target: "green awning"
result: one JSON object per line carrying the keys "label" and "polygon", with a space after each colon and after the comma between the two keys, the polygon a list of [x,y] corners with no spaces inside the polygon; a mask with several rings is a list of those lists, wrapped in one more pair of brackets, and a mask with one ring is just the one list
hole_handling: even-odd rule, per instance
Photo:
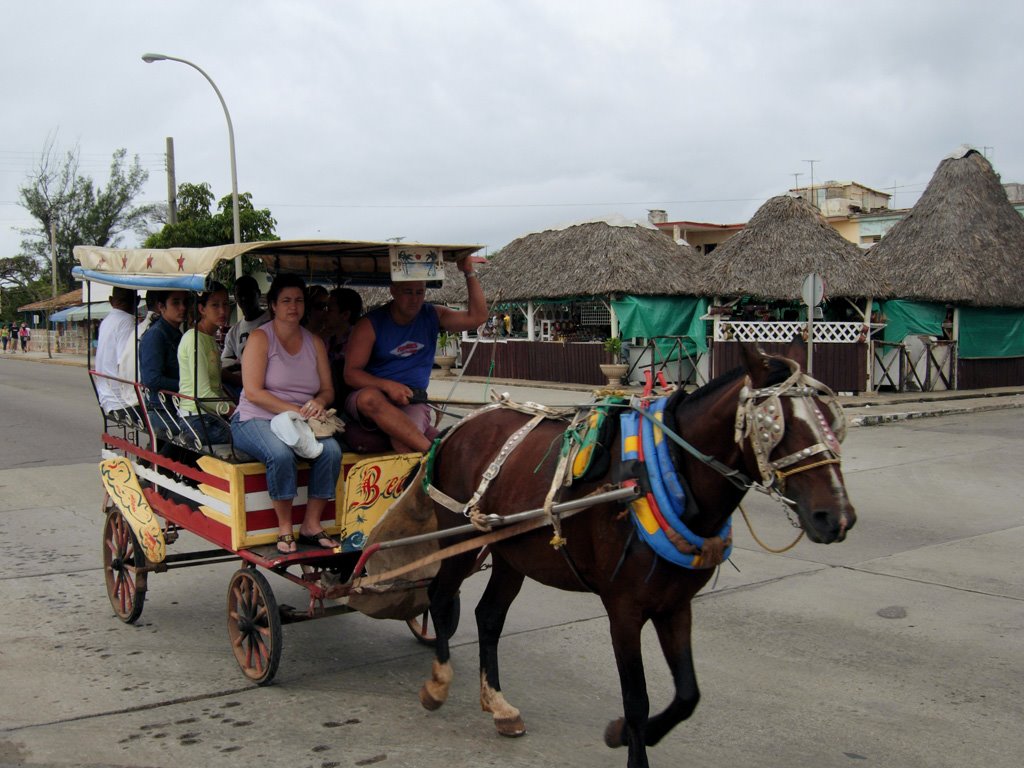
{"label": "green awning", "polygon": [[[707,312],[708,302],[707,298],[655,296],[626,296],[618,300],[613,300],[611,304],[618,318],[621,335],[625,338],[639,337],[648,338],[663,336],[685,337],[684,348],[688,354],[708,352],[706,322],[700,318]],[[666,352],[670,351],[672,343],[665,340]]]}
{"label": "green awning", "polygon": [[960,358],[999,358],[1024,356],[1024,311],[1019,309],[999,308],[982,308],[964,307],[959,309],[959,337],[958,354]]}
{"label": "green awning", "polygon": [[883,331],[883,341],[900,344],[907,335],[929,335],[941,338],[943,334],[942,324],[946,316],[946,308],[944,304],[916,302],[904,300],[881,301],[881,311],[885,318],[886,325]]}

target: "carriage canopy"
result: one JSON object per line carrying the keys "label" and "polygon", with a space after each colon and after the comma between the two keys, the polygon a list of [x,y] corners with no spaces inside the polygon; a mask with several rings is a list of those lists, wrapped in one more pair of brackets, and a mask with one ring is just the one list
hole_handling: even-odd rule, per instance
{"label": "carriage canopy", "polygon": [[167,289],[203,291],[208,276],[218,264],[246,255],[260,258],[269,273],[289,272],[301,275],[309,282],[369,285],[386,285],[393,281],[424,280],[432,287],[440,287],[444,278],[443,261],[458,261],[478,251],[482,246],[466,245],[325,240],[282,240],[223,245],[203,248],[140,249],[122,249],[92,246],[75,246],[74,254],[80,265],[73,268],[75,278],[134,289]]}

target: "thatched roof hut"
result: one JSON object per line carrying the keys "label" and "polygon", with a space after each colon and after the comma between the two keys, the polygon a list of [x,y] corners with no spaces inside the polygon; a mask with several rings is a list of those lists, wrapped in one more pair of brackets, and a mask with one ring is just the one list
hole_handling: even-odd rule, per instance
{"label": "thatched roof hut", "polygon": [[783,195],[771,198],[760,207],[745,228],[719,246],[706,257],[705,273],[700,285],[702,295],[721,296],[745,296],[765,300],[800,300],[803,281],[810,272],[824,276],[829,296],[863,297],[879,295],[885,285],[869,268],[865,252],[841,236],[824,218],[818,209],[802,198]]}
{"label": "thatched roof hut", "polygon": [[74,306],[82,305],[84,301],[82,288],[77,288],[58,296],[41,300],[17,307],[17,312],[51,311]]}
{"label": "thatched roof hut", "polygon": [[930,302],[995,307],[1024,307],[1024,220],[1010,203],[997,175],[981,153],[964,146],[941,162],[917,204],[870,252],[871,261],[892,286],[888,296]]}
{"label": "thatched roof hut", "polygon": [[592,221],[525,235],[511,242],[491,259],[481,281],[489,300],[500,294],[501,301],[519,301],[619,294],[640,295],[695,295],[698,275],[698,253],[690,247],[677,244],[656,229],[644,223],[614,219],[609,221]]}

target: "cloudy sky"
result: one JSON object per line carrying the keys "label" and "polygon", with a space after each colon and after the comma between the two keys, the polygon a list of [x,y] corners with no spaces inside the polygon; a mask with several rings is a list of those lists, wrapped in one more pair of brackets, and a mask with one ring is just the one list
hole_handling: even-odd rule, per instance
{"label": "cloudy sky", "polygon": [[767,198],[808,182],[829,179],[855,180],[896,194],[897,207],[912,205],[942,158],[963,142],[983,149],[1005,181],[1024,181],[1024,104],[1014,83],[1024,69],[1024,3],[1007,0],[862,0],[858,2],[610,0],[164,0],[39,0],[6,4],[0,32],[0,257],[19,252],[18,227],[31,226],[17,194],[50,135],[61,149],[79,145],[83,171],[102,184],[113,150],[124,147],[150,170],[145,200],[166,200],[165,137],[174,137],[177,181],[210,182],[218,198],[231,192],[226,122],[214,92],[197,71],[175,62],[143,63],[140,56],[149,51],[190,59],[208,72],[224,95],[234,124],[239,187],[276,216],[280,236],[479,242],[493,252],[520,234],[612,213],[645,220],[649,208],[667,209],[670,220],[746,221]]}

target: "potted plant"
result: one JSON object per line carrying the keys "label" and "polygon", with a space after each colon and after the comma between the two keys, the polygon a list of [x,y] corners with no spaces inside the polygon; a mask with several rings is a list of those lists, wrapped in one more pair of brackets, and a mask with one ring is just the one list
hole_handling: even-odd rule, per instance
{"label": "potted plant", "polygon": [[438,334],[437,343],[437,347],[435,355],[435,363],[441,370],[440,376],[448,376],[456,361],[456,355],[454,351],[454,346],[458,339],[457,334],[442,329]]}
{"label": "potted plant", "polygon": [[618,337],[609,337],[603,341],[603,348],[606,354],[606,362],[599,365],[601,370],[608,380],[608,385],[613,387],[621,385],[624,376],[628,370],[623,351],[622,339]]}

